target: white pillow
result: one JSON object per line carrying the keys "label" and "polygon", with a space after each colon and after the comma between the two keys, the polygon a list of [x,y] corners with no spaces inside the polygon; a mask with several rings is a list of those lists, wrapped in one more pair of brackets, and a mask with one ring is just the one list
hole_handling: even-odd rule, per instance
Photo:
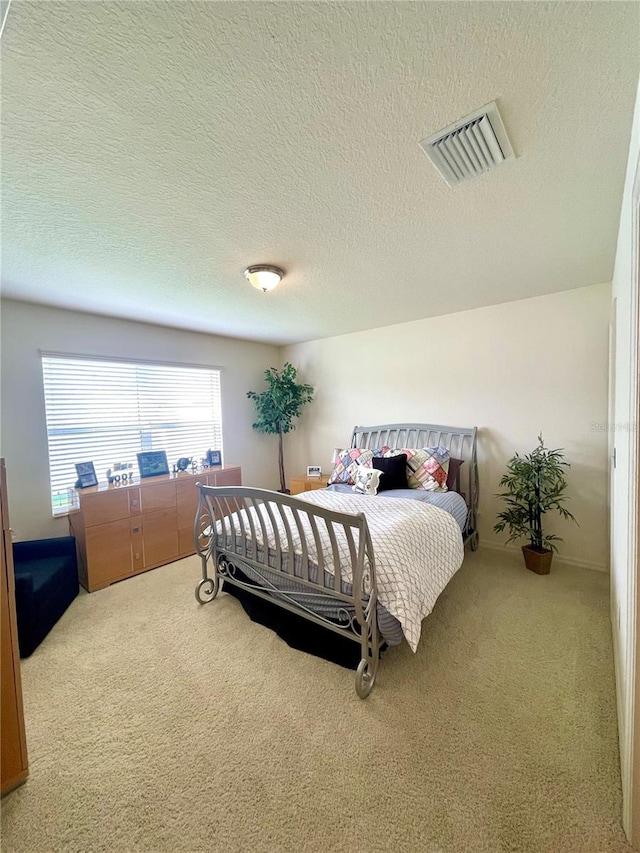
{"label": "white pillow", "polygon": [[354,473],[355,484],[352,487],[353,491],[360,494],[369,495],[376,495],[380,481],[380,478],[383,472],[377,469],[370,468],[360,465]]}

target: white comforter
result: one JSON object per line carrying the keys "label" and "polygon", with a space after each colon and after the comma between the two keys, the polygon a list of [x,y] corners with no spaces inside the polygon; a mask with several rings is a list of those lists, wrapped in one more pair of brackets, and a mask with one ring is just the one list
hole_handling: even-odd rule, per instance
{"label": "white comforter", "polygon": [[377,497],[353,495],[316,490],[296,496],[310,503],[344,512],[352,513],[365,512],[374,550],[379,601],[400,623],[411,650],[416,651],[421,631],[421,622],[432,610],[438,597],[462,563],[464,555],[463,539],[458,524],[449,513],[436,507],[409,499],[385,499]]}
{"label": "white comforter", "polygon": [[[383,499],[376,497],[317,490],[297,495],[300,500],[341,512],[352,513],[365,512],[374,549],[379,602],[400,622],[404,634],[411,648],[415,652],[419,641],[422,621],[431,611],[438,597],[463,562],[464,550],[460,528],[452,516],[444,510],[421,502],[407,499]],[[270,547],[275,547],[275,538],[266,512],[262,511]],[[338,540],[343,564],[349,565],[347,542]],[[307,539],[310,561],[314,556],[314,542],[310,531]],[[258,542],[262,545],[261,524],[255,523]],[[328,571],[330,560],[330,545],[327,541],[326,566]],[[352,584],[352,576],[344,571],[342,580]],[[299,552],[299,536],[294,535],[294,551]],[[290,527],[295,531],[297,526],[293,522]],[[280,540],[285,543],[287,539],[280,535]],[[218,521],[218,533],[222,531]],[[279,521],[277,511],[274,517]]]}

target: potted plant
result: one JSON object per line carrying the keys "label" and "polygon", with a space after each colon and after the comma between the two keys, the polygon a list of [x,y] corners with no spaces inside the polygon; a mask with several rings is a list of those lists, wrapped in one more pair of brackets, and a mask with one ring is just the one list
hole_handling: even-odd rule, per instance
{"label": "potted plant", "polygon": [[257,411],[257,421],[251,425],[259,432],[279,435],[279,459],[280,491],[288,494],[285,477],[283,447],[283,435],[295,428],[293,422],[299,416],[304,405],[312,401],[314,389],[311,385],[297,383],[297,371],[288,361],[280,371],[272,367],[265,371],[264,376],[268,386],[266,390],[259,392],[249,391],[246,396],[254,400]]}
{"label": "potted plant", "polygon": [[575,518],[564,505],[567,482],[564,471],[571,466],[563,460],[563,449],[551,450],[545,447],[542,435],[538,435],[538,447],[529,454],[521,457],[518,453],[507,462],[507,472],[500,481],[500,487],[506,487],[506,491],[496,495],[504,500],[507,506],[499,515],[493,530],[498,533],[508,530],[510,535],[506,543],[526,536],[530,544],[522,547],[526,567],[539,574],[549,574],[553,552],[557,551],[556,542],[564,541],[557,536],[544,533],[542,523],[544,514],[555,510],[564,518],[575,522]]}

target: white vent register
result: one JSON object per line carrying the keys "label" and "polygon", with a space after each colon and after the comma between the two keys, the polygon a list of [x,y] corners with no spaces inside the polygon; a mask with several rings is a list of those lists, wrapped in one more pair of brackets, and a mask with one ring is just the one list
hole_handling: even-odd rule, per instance
{"label": "white vent register", "polygon": [[515,156],[497,107],[496,103],[492,102],[457,122],[421,141],[420,145],[449,185],[453,186],[475,178],[509,160],[514,160]]}

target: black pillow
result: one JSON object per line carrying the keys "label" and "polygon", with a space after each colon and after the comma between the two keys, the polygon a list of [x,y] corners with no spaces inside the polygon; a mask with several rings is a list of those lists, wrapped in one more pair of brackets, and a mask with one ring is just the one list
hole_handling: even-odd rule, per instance
{"label": "black pillow", "polygon": [[374,457],[372,461],[373,468],[380,470],[383,474],[380,479],[380,483],[378,487],[378,493],[386,490],[395,489],[405,489],[409,488],[407,477],[407,454],[401,454],[396,456],[384,458],[382,457]]}

